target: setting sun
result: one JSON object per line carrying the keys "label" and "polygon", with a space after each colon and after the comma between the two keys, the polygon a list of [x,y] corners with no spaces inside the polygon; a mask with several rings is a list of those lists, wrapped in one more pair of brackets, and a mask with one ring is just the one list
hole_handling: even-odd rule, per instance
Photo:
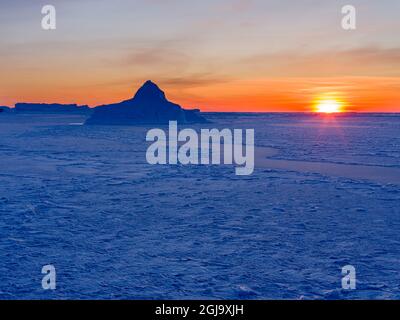
{"label": "setting sun", "polygon": [[316,106],[316,112],[323,113],[337,113],[342,111],[341,104],[340,102],[333,100],[323,100],[325,101],[320,101]]}

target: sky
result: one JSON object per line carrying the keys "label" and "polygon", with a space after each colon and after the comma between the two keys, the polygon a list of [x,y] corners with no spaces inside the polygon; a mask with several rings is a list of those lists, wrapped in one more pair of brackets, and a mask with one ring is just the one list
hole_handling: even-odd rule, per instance
{"label": "sky", "polygon": [[[400,112],[400,0],[350,0],[201,0],[55,0],[39,1],[12,0],[0,2],[0,105],[12,106],[18,102],[49,102],[87,104],[93,106],[130,99],[143,82],[151,79],[163,89],[170,100],[188,108],[199,108],[204,111],[276,112],[311,111],[318,101],[329,100],[341,101],[344,111],[373,112]],[[42,7],[48,3],[56,7],[57,29],[48,31],[41,29]],[[357,30],[343,30],[341,23],[343,16],[341,8],[349,3],[357,9]]]}

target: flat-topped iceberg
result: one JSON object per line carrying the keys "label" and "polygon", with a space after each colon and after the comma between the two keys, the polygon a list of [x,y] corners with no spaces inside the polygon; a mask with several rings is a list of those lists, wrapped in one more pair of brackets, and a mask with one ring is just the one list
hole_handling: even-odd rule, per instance
{"label": "flat-topped iceberg", "polygon": [[81,106],[76,104],[61,104],[53,103],[55,104],[37,103],[17,103],[15,106],[15,111],[18,113],[49,113],[53,114],[64,113],[90,113],[91,109],[86,105]]}
{"label": "flat-topped iceberg", "polygon": [[171,121],[176,121],[179,123],[203,123],[208,121],[201,116],[199,110],[185,110],[182,107],[167,100],[165,94],[156,84],[151,81],[147,81],[137,92],[133,98],[119,103],[101,106],[97,107],[92,115],[86,122],[86,124],[93,125],[119,125],[142,124],[167,124]]}

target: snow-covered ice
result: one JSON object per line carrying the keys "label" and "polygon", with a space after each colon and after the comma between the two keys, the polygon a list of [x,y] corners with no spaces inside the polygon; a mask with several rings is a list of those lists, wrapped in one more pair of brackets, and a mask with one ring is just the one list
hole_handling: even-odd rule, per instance
{"label": "snow-covered ice", "polygon": [[[0,116],[0,298],[72,298],[185,299],[206,298],[229,299],[315,299],[400,298],[400,186],[399,181],[400,159],[400,115],[355,115],[332,117],[287,114],[229,115],[208,114],[207,118],[213,123],[191,126],[195,128],[255,128],[257,150],[256,169],[252,176],[236,177],[233,166],[151,166],[146,163],[146,126],[84,126],[85,117],[81,115],[17,115],[3,112]],[[57,290],[47,292],[41,288],[42,266],[53,263],[57,271]],[[341,267],[351,264],[357,269],[357,291],[341,290]]]}

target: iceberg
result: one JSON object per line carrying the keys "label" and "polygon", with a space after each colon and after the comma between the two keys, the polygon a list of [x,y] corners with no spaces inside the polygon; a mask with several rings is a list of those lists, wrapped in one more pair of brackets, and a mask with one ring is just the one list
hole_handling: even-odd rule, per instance
{"label": "iceberg", "polygon": [[167,124],[171,121],[176,121],[179,123],[204,123],[208,122],[205,118],[201,116],[199,110],[187,110],[178,105],[167,100],[165,94],[156,84],[149,80],[140,88],[132,99],[127,100],[114,104],[98,106],[92,115],[86,122],[87,125],[121,125],[144,124]]}
{"label": "iceberg", "polygon": [[0,106],[0,113],[10,112],[12,110],[8,107],[4,106]]}
{"label": "iceberg", "polygon": [[56,104],[36,103],[16,103],[15,106],[15,111],[18,113],[48,113],[52,114],[65,113],[90,113],[91,109],[86,105],[81,106],[76,104],[60,104],[54,103]]}

